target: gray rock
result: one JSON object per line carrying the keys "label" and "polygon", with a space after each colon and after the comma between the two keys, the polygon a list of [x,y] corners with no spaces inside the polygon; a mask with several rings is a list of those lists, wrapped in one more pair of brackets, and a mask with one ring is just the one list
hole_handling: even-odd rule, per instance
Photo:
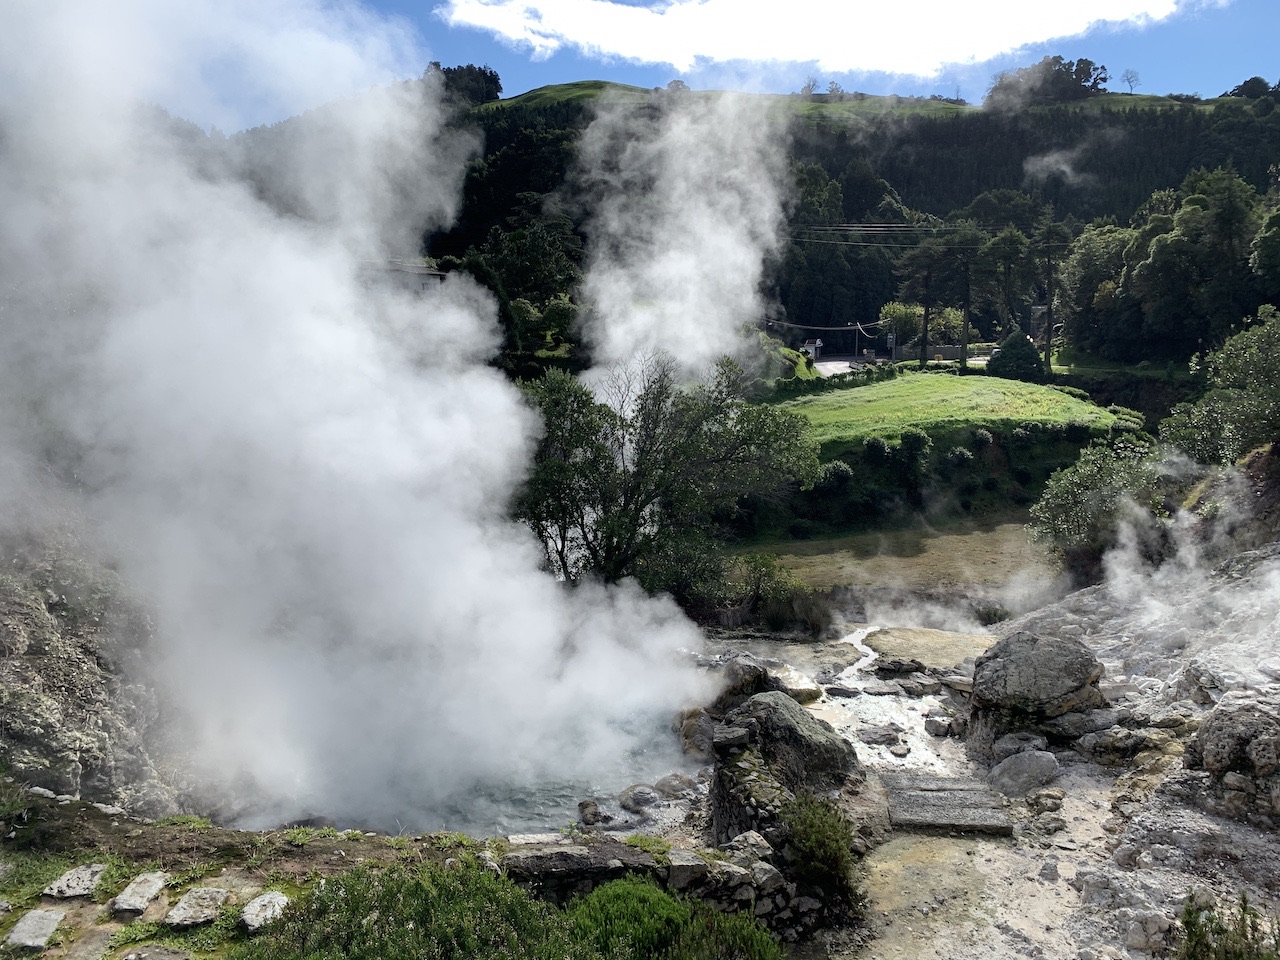
{"label": "gray rock", "polygon": [[754,884],[759,895],[767,896],[786,886],[786,879],[777,868],[763,861],[758,861],[750,866]]}
{"label": "gray rock", "polygon": [[639,813],[661,800],[661,796],[652,786],[644,784],[633,784],[622,791],[619,795],[619,805],[624,809],[634,813]]}
{"label": "gray rock", "polygon": [[1046,719],[1060,716],[1069,712],[1105,706],[1097,685],[1103,674],[1103,666],[1088,648],[1078,640],[1037,636],[1031,633],[1019,632],[1003,638],[981,655],[975,663],[973,694],[975,703],[1020,711]]}
{"label": "gray rock", "polygon": [[131,919],[141,915],[163,890],[169,875],[164,872],[148,872],[135,877],[122,892],[113,899],[109,905],[112,912],[116,916]]}
{"label": "gray rock", "polygon": [[54,791],[44,788],[36,786],[28,787],[28,792],[35,796],[47,799],[55,799],[57,795]]}
{"label": "gray rock", "polygon": [[90,864],[76,867],[64,873],[61,877],[48,885],[42,892],[44,896],[65,899],[91,896],[101,876],[106,869],[106,864]]}
{"label": "gray rock", "polygon": [[191,954],[184,950],[163,946],[147,946],[141,949],[126,954],[123,960],[190,960]]}
{"label": "gray rock", "polygon": [[839,788],[849,776],[862,773],[853,745],[835,732],[832,727],[780,692],[768,692],[753,696],[726,717],[726,723],[744,727],[753,726],[759,733],[759,751],[777,778],[790,790]]}
{"label": "gray rock", "polygon": [[991,747],[991,754],[993,762],[998,763],[1018,753],[1034,750],[1044,751],[1049,744],[1045,737],[1025,732],[1006,734],[994,741]]}
{"label": "gray rock", "polygon": [[917,687],[923,695],[935,695],[941,692],[942,685],[941,681],[934,677],[922,672],[914,672],[908,676],[907,680]]}
{"label": "gray rock", "polygon": [[784,693],[802,704],[819,700],[823,692],[822,687],[812,678],[789,666],[769,670],[769,686]]}
{"label": "gray rock", "polygon": [[900,739],[901,730],[894,725],[867,726],[859,730],[858,738],[861,742],[874,745],[888,746],[898,744]]}
{"label": "gray rock", "polygon": [[1007,796],[1022,796],[1034,789],[1052,781],[1059,773],[1059,764],[1053,754],[1043,751],[1029,751],[1016,754],[999,763],[990,771],[987,780],[992,788]]}
{"label": "gray rock", "polygon": [[185,929],[213,922],[218,917],[219,911],[230,895],[230,891],[220,888],[203,887],[188,890],[164,918],[164,923],[175,929]]}
{"label": "gray rock", "polygon": [[654,784],[654,788],[665,797],[672,798],[684,798],[695,796],[698,792],[698,783],[691,777],[678,773],[674,773],[663,777]]}
{"label": "gray rock", "polygon": [[254,898],[246,904],[241,913],[241,921],[250,933],[255,933],[275,920],[282,914],[289,902],[289,898],[284,894],[277,891],[268,891]]}
{"label": "gray rock", "polygon": [[773,856],[774,852],[773,848],[759,832],[753,830],[741,833],[725,844],[721,845],[720,850],[728,856],[729,861],[744,867],[749,867],[756,862]]}
{"label": "gray rock", "polygon": [[5,941],[6,946],[20,950],[44,951],[60,922],[66,917],[66,911],[59,909],[35,909],[29,911],[21,917],[10,931]]}
{"label": "gray rock", "polygon": [[667,855],[669,863],[668,870],[668,886],[674,891],[683,891],[708,874],[708,865],[706,860],[694,852],[683,848],[672,848]]}
{"label": "gray rock", "polygon": [[1201,724],[1185,753],[1185,764],[1190,769],[1204,769],[1219,779],[1232,770],[1250,777],[1268,777],[1280,770],[1280,699],[1262,694],[1231,693],[1225,696]]}
{"label": "gray rock", "polygon": [[901,684],[892,680],[870,679],[859,683],[858,687],[863,695],[872,696],[902,696],[905,692]]}
{"label": "gray rock", "polygon": [[952,725],[951,718],[945,715],[938,715],[932,713],[925,718],[924,724],[925,732],[932,736],[943,738],[948,737],[952,731]]}
{"label": "gray rock", "polygon": [[1060,878],[1057,862],[1053,860],[1049,860],[1043,864],[1038,874],[1039,878],[1047,882],[1057,882]]}
{"label": "gray rock", "polygon": [[1007,836],[1013,833],[1013,824],[1005,810],[1006,802],[983,783],[974,779],[909,772],[886,772],[881,774],[881,781],[887,791],[890,822],[895,828],[934,831],[976,832]]}
{"label": "gray rock", "polygon": [[743,727],[721,724],[714,728],[712,741],[714,749],[718,754],[747,746],[750,741],[750,731]]}

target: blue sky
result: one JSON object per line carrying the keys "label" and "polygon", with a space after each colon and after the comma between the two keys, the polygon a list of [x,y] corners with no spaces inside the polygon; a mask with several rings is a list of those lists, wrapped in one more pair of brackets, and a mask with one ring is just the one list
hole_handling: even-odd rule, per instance
{"label": "blue sky", "polygon": [[1090,59],[1110,69],[1113,89],[1127,89],[1118,79],[1126,68],[1139,72],[1137,92],[1218,94],[1253,75],[1280,80],[1280,4],[1273,0],[911,0],[790,0],[785,4],[746,0],[444,0],[371,0],[372,7],[410,22],[429,58],[445,63],[487,63],[500,72],[506,97],[546,84],[600,78],[652,88],[679,76],[695,88],[722,88],[782,92],[798,90],[808,76],[871,93],[959,95],[979,102],[996,71],[1032,63],[1047,54]]}

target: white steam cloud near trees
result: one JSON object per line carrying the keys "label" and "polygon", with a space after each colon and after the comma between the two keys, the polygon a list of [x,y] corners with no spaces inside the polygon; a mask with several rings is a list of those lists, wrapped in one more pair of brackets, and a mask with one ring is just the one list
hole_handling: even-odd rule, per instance
{"label": "white steam cloud near trees", "polygon": [[[538,545],[504,514],[539,428],[514,387],[484,363],[499,343],[494,307],[485,291],[456,274],[426,300],[372,295],[357,279],[356,260],[401,251],[408,238],[455,215],[470,140],[447,127],[430,80],[398,84],[311,113],[298,137],[261,138],[253,156],[237,155],[243,137],[214,152],[145,102],[171,93],[195,115],[234,124],[266,102],[295,106],[330,85],[380,81],[402,70],[412,41],[353,7],[297,0],[266,4],[140,0],[103,7],[51,0],[9,7],[0,47],[0,509],[7,518],[49,499],[70,505],[157,614],[155,661],[199,772],[234,788],[262,822],[311,812],[405,827],[479,782],[585,782],[645,762],[658,775],[680,761],[653,742],[676,708],[705,694],[703,678],[675,651],[698,646],[698,631],[670,604],[629,587],[567,591],[539,569]],[[711,356],[726,328],[755,308],[761,257],[773,247],[780,210],[781,151],[747,143],[737,106],[709,106],[712,115],[678,113],[619,156],[618,189],[654,177],[654,203],[610,198],[602,172],[600,269],[588,286],[601,303],[592,328],[611,359],[657,344],[690,361]],[[663,324],[696,311],[709,318],[693,343]],[[643,258],[633,279],[621,264],[672,235],[677,245]],[[229,103],[221,92],[228,76],[242,77],[244,102]],[[721,149],[739,151],[740,161],[711,175]],[[653,306],[635,314],[623,305],[643,295]],[[596,140],[618,135],[608,119]]]}

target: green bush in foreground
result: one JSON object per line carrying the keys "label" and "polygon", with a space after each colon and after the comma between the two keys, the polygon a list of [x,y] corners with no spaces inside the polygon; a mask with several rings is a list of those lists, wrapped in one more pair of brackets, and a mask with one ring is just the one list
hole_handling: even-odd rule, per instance
{"label": "green bush in foreground", "polygon": [[590,944],[601,956],[616,960],[649,960],[656,957],[666,960],[781,960],[783,954],[777,942],[753,920],[741,914],[720,914],[698,901],[676,900],[646,879],[624,878],[604,885],[570,906],[568,911],[576,941]]}
{"label": "green bush in foreground", "polygon": [[750,960],[781,960],[782,952],[776,941],[749,916],[719,914],[700,903],[674,899],[648,881],[628,877],[605,885],[561,911],[534,898],[508,880],[474,867],[452,870],[426,866],[417,870],[394,868],[378,873],[363,868],[317,885],[260,936],[231,950],[227,960],[423,960]]}
{"label": "green bush in foreground", "polygon": [[363,868],[318,884],[262,935],[230,952],[229,960],[385,960],[392,957],[421,960],[595,960],[598,956],[588,945],[574,942],[567,917],[551,906],[535,900],[512,883],[483,870],[429,868],[413,871],[395,867],[378,874]]}
{"label": "green bush in foreground", "polygon": [[855,881],[852,827],[831,800],[808,793],[803,793],[783,806],[782,817],[790,831],[790,851],[794,861],[793,871],[798,883],[820,897],[827,909],[838,916],[856,917],[861,915],[866,906],[866,897]]}
{"label": "green bush in foreground", "polygon": [[1201,908],[1189,897],[1181,916],[1176,955],[1177,960],[1280,960],[1280,934],[1274,917],[1265,922],[1260,913],[1250,905],[1247,896],[1242,896],[1234,913],[1223,918],[1215,908]]}

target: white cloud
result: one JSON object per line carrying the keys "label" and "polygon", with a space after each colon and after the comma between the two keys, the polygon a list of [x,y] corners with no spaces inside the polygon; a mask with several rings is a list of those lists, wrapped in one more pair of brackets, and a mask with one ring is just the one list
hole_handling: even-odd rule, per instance
{"label": "white cloud", "polygon": [[545,57],[568,46],[590,55],[669,65],[686,73],[705,63],[743,61],[813,63],[827,72],[873,71],[928,76],[950,63],[977,63],[1033,43],[1079,35],[1098,24],[1142,24],[1162,20],[1191,5],[1189,0],[1054,0],[1032,3],[1021,0],[981,0],[969,4],[945,0],[906,0],[892,5],[870,0],[797,0],[784,6],[762,0],[675,0],[638,6],[609,0],[451,0],[438,11],[450,24],[482,28]]}

